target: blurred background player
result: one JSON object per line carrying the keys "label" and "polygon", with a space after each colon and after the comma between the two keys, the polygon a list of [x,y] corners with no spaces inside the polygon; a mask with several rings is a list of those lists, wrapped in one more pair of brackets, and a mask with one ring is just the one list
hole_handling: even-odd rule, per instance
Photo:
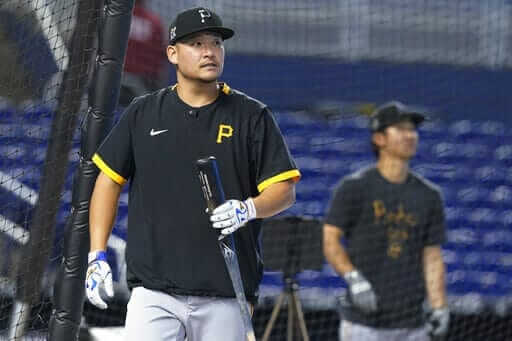
{"label": "blurred background player", "polygon": [[165,31],[158,14],[152,11],[148,6],[149,0],[136,0],[133,12],[125,60],[123,76],[121,82],[119,105],[126,107],[134,98],[145,94],[166,86],[169,78],[168,63],[166,62],[165,49]]}
{"label": "blurred background player", "polygon": [[[170,40],[167,49],[168,60],[176,67],[177,84],[134,100],[92,158],[100,170],[90,202],[90,226],[91,244],[86,284],[87,298],[96,306],[104,309],[108,306],[101,298],[99,288],[104,286],[108,295],[113,296],[111,270],[106,258],[107,241],[112,229],[122,185],[130,181],[128,233],[126,255],[128,285],[132,291],[128,305],[125,329],[126,340],[204,341],[209,340],[241,341],[246,337],[240,311],[226,267],[218,245],[218,231],[225,235],[234,233],[241,273],[247,300],[255,305],[263,270],[260,247],[261,219],[272,216],[291,206],[295,200],[295,183],[300,176],[270,109],[264,104],[218,82],[224,66],[224,40],[233,37],[234,31],[223,26],[221,18],[207,8],[195,8],[179,13],[170,27]],[[195,168],[195,160],[211,155],[218,159],[226,197],[231,198],[208,215]]]}
{"label": "blurred background player", "polygon": [[[399,102],[389,102],[375,110],[371,118],[372,144],[378,159],[376,165],[358,171],[343,178],[334,191],[324,226],[324,252],[328,261],[348,284],[348,299],[341,304],[340,340],[348,341],[353,340],[378,341],[429,340],[429,335],[439,337],[447,333],[449,322],[449,311],[446,304],[444,284],[444,266],[440,247],[445,237],[444,209],[440,189],[409,169],[409,161],[416,153],[418,138],[417,128],[425,119],[424,115],[408,108]],[[426,328],[422,322],[427,311]],[[341,237],[346,241],[346,246],[342,245]]]}

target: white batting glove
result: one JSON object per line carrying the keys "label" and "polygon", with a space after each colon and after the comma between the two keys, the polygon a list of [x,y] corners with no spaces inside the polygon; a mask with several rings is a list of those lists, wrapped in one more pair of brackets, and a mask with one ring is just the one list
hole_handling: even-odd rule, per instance
{"label": "white batting glove", "polygon": [[101,309],[106,309],[107,305],[102,298],[100,294],[100,290],[104,291],[108,298],[112,298],[114,294],[112,278],[112,272],[107,260],[105,251],[94,251],[89,253],[88,258],[88,267],[86,277],[86,295],[88,299],[92,304]]}
{"label": "white batting glove", "polygon": [[444,337],[447,333],[449,328],[450,318],[450,313],[448,307],[440,308],[434,309],[427,313],[427,318],[426,325],[428,333],[432,337]]}
{"label": "white batting glove", "polygon": [[224,203],[213,210],[210,220],[213,224],[213,227],[217,229],[222,229],[221,231],[222,235],[229,235],[252,220],[256,218],[256,209],[252,197],[244,201],[234,200],[229,200]]}

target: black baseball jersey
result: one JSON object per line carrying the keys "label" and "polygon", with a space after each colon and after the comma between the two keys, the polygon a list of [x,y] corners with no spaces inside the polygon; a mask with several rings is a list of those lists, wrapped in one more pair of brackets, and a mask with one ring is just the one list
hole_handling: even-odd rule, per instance
{"label": "black baseball jersey", "polygon": [[376,167],[371,167],[352,174],[341,180],[334,192],[325,222],[340,228],[344,231],[346,242],[346,250],[352,263],[370,281],[377,295],[378,309],[376,313],[366,315],[350,306],[343,307],[345,319],[358,323],[374,327],[391,328],[410,328],[419,326],[421,322],[422,304],[426,296],[422,258],[423,250],[426,246],[441,245],[444,240],[444,215],[442,198],[439,188],[411,171],[405,183],[395,184],[388,182],[380,173]]}
{"label": "black baseball jersey", "polygon": [[[95,164],[113,180],[120,184],[130,181],[126,259],[129,288],[142,285],[147,288],[177,294],[234,297],[233,287],[217,242],[218,232],[211,226],[195,165],[198,159],[210,156],[216,156],[227,199],[243,199],[256,196],[272,184],[289,179],[298,180],[300,175],[270,110],[262,103],[240,92],[230,89],[225,83],[219,83],[220,93],[215,102],[199,108],[190,107],[179,98],[174,88],[168,88],[134,99],[93,157]],[[263,271],[259,241],[262,220],[256,219],[234,233],[245,292],[249,300],[255,299]]]}

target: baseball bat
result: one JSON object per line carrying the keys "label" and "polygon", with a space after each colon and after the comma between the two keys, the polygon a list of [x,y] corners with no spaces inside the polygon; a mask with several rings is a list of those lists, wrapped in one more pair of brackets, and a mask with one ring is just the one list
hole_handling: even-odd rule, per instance
{"label": "baseball bat", "polygon": [[[236,252],[235,241],[232,235],[225,237],[221,234],[218,239],[220,249],[227,267],[228,271],[241,312],[243,322],[246,335],[248,341],[256,341],[251,319],[248,304],[246,299]],[[225,197],[216,158],[212,156],[197,160],[196,165],[204,197],[208,208],[208,212],[211,214],[215,208],[225,202]]]}

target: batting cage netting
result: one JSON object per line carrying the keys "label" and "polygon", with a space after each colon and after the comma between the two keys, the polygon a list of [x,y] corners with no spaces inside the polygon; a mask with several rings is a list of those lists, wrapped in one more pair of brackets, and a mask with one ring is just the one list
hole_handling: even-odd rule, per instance
{"label": "batting cage netting", "polygon": [[[376,163],[368,117],[382,104],[395,99],[428,114],[429,119],[419,127],[418,149],[410,164],[412,170],[440,188],[446,229],[441,249],[446,272],[441,287],[445,287],[450,323],[444,340],[512,340],[512,132],[512,99],[509,88],[512,81],[512,2],[505,0],[321,0],[196,0],[2,0],[0,4],[0,255],[0,340],[122,340],[129,292],[126,282],[125,248],[127,231],[128,185],[124,187],[107,253],[113,272],[115,296],[106,311],[96,308],[85,300],[85,275],[89,248],[88,219],[89,201],[98,170],[90,158],[132,98],[175,84],[177,75],[165,56],[169,24],[178,12],[201,5],[215,11],[236,34],[225,42],[226,58],[221,81],[267,104],[273,111],[302,176],[296,187],[296,203],[281,215],[265,221],[261,240],[265,270],[252,320],[257,340],[337,340],[346,305],[351,305],[346,282],[325,259],[323,225],[339,179]],[[407,255],[423,246],[414,239],[417,215],[407,207],[418,207],[428,225],[434,217],[429,197],[420,195],[409,202],[400,202],[403,193],[395,187],[396,205],[390,206],[377,200],[344,210],[366,221],[367,226],[382,218],[385,233],[360,228],[346,233],[343,243],[352,253],[351,238],[367,241],[368,259],[375,259],[379,251],[390,270],[376,262],[364,276],[384,282],[376,289],[387,288],[388,308],[372,315],[372,326],[385,328],[388,322],[418,318],[420,330],[427,314],[420,314],[414,306],[425,296],[425,286],[412,278],[429,277],[421,267],[409,266]],[[362,197],[375,190],[370,186],[352,195]],[[169,194],[169,205],[180,197]],[[384,236],[379,242],[373,234]]]}

